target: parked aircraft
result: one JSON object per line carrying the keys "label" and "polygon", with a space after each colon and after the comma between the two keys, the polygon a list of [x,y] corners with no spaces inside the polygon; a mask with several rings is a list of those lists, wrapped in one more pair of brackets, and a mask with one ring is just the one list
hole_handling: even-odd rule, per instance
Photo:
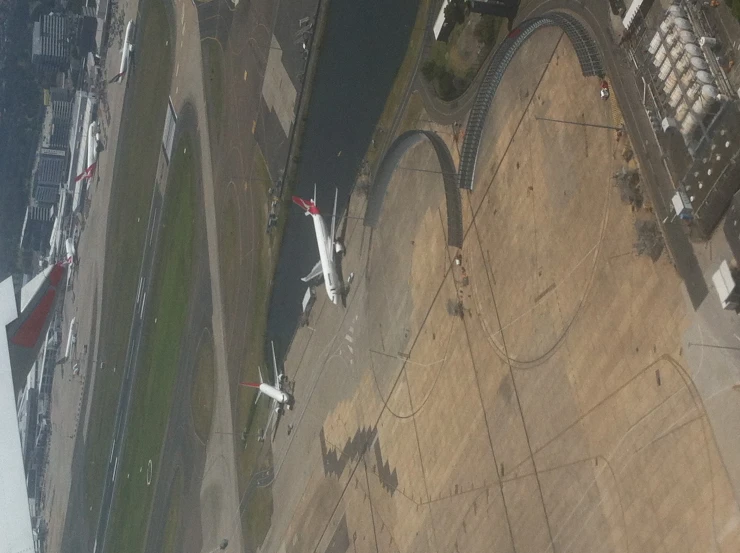
{"label": "parked aircraft", "polygon": [[306,215],[310,215],[313,219],[319,253],[319,260],[310,273],[300,280],[308,283],[323,274],[324,282],[329,299],[335,304],[339,303],[343,290],[343,284],[339,276],[336,265],[335,254],[344,252],[344,247],[342,243],[336,240],[336,217],[338,190],[335,190],[334,206],[331,223],[331,233],[327,233],[325,221],[316,204],[316,187],[313,200],[305,200],[296,196],[292,198],[295,203],[304,210]]}
{"label": "parked aircraft", "polygon": [[284,409],[292,409],[294,402],[293,396],[285,390],[285,386],[287,379],[285,375],[279,372],[275,354],[274,343],[271,343],[273,367],[275,384],[271,385],[265,382],[262,377],[261,368],[258,368],[260,379],[260,383],[250,382],[241,382],[242,386],[253,388],[258,390],[257,398],[255,400],[255,404],[263,394],[271,398],[271,408],[269,417],[263,435],[266,435],[272,424],[276,422],[276,418],[283,414]]}
{"label": "parked aircraft", "polygon": [[129,63],[129,59],[133,52],[133,21],[129,21],[127,25],[123,46],[121,50],[121,60],[119,73],[112,78],[109,82],[110,83],[120,82],[126,74]]}

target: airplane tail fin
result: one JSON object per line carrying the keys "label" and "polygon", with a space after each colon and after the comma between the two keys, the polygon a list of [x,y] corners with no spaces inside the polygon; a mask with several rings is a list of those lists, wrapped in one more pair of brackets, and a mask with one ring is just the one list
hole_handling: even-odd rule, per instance
{"label": "airplane tail fin", "polygon": [[258,402],[262,394],[260,387],[261,383],[263,382],[261,373],[261,369],[258,368],[260,376],[260,383],[254,382],[241,382],[240,385],[246,387],[252,388],[257,390],[257,395],[255,399],[255,404]]}
{"label": "airplane tail fin", "polygon": [[306,200],[301,198],[297,196],[293,196],[292,199],[293,202],[300,207],[308,214],[314,215],[318,215],[319,211],[314,200]]}

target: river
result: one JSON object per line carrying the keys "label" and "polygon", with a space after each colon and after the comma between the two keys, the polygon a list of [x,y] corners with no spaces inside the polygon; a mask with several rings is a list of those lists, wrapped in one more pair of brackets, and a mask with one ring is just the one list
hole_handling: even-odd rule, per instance
{"label": "river", "polygon": [[[313,196],[314,183],[317,187],[317,203],[322,212],[331,214],[335,188],[339,190],[338,213],[342,213],[347,204],[354,179],[372,138],[373,133],[406,51],[418,8],[418,0],[374,0],[366,2],[347,0],[330,0],[327,25],[322,42],[311,96],[293,193],[308,198]],[[318,260],[318,252],[312,221],[296,206],[290,206],[276,270],[268,314],[267,333],[275,342],[278,359],[282,358],[297,327],[301,312],[301,302],[307,286],[299,279],[309,272]],[[317,294],[326,294],[323,285],[316,288]],[[341,306],[333,307],[340,317]]]}

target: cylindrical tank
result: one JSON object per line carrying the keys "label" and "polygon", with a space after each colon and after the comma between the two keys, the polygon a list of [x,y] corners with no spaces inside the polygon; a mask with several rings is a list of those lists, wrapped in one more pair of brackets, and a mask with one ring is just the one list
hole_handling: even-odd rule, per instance
{"label": "cylindrical tank", "polygon": [[677,107],[675,114],[675,118],[678,123],[681,123],[684,119],[689,110],[689,106],[686,102],[681,99]]}
{"label": "cylindrical tank", "polygon": [[666,49],[664,45],[660,45],[657,51],[653,60],[653,63],[656,68],[659,68],[665,60],[667,54]]}
{"label": "cylindrical tank", "polygon": [[701,46],[705,46],[711,49],[717,47],[718,43],[717,39],[713,37],[703,37],[705,36],[701,37],[700,36],[699,43]]}
{"label": "cylindrical tank", "polygon": [[692,69],[695,73],[699,71],[706,71],[707,67],[707,64],[701,56],[693,56],[690,61]]}
{"label": "cylindrical tank", "polygon": [[691,25],[688,20],[682,17],[675,17],[673,21],[673,23],[674,27],[678,30],[687,30],[691,29]]}
{"label": "cylindrical tank", "polygon": [[701,96],[703,100],[707,102],[714,103],[719,99],[719,93],[716,87],[712,85],[704,85],[701,89]]}
{"label": "cylindrical tank", "polygon": [[698,121],[702,121],[709,111],[717,101],[718,91],[713,85],[703,85],[701,91],[701,92],[693,104],[691,110],[695,114]]}
{"label": "cylindrical tank", "polygon": [[686,44],[685,49],[688,55],[691,56],[701,56],[702,54],[701,49],[695,44]]}
{"label": "cylindrical tank", "polygon": [[681,132],[684,136],[688,137],[694,132],[697,127],[699,123],[696,115],[692,111],[688,111],[681,125]]}
{"label": "cylindrical tank", "polygon": [[684,30],[679,33],[679,40],[681,43],[685,45],[690,43],[694,43],[696,38],[693,32],[686,30]]}
{"label": "cylindrical tank", "polygon": [[656,32],[651,41],[648,48],[648,52],[652,55],[655,55],[661,43],[661,37],[660,33]]}
{"label": "cylindrical tank", "polygon": [[706,71],[701,70],[696,72],[696,77],[697,81],[703,84],[712,84],[714,79],[710,73]]}

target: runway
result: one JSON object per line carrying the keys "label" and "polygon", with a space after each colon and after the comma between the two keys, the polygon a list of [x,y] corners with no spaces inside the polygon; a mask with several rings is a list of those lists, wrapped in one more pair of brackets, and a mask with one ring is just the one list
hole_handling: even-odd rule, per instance
{"label": "runway", "polygon": [[96,531],[93,553],[104,550],[106,533],[116,488],[116,482],[119,475],[117,469],[124,445],[130,408],[136,373],[136,368],[147,309],[146,298],[149,290],[156,257],[162,210],[162,197],[157,186],[155,188],[152,197],[149,219],[147,225],[148,231],[141,262],[139,285],[133,317],[131,323],[130,340],[128,345],[123,377],[114,426],[113,439],[103,490],[100,514]]}

